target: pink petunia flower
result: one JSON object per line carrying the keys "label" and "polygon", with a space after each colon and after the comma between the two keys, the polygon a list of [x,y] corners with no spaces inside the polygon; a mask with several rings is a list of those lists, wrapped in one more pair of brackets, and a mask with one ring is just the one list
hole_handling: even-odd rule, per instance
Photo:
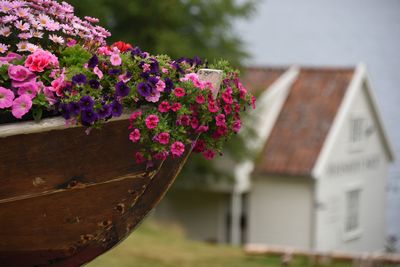
{"label": "pink petunia flower", "polygon": [[4,57],[0,57],[0,62],[8,62],[8,63],[12,62],[12,61],[17,59],[18,60],[22,59],[22,56],[18,54],[11,52],[9,53],[8,54],[8,55]]}
{"label": "pink petunia flower", "polygon": [[93,72],[97,75],[99,79],[102,79],[104,76],[103,72],[96,66],[93,70]]}
{"label": "pink petunia flower", "polygon": [[164,91],[165,87],[166,87],[165,82],[160,79],[157,83],[156,86],[157,91],[162,92]]}
{"label": "pink petunia flower", "polygon": [[120,66],[122,64],[122,60],[119,54],[117,53],[113,53],[110,58],[110,61],[113,66]]}
{"label": "pink petunia flower", "polygon": [[14,98],[15,98],[14,93],[10,90],[6,88],[2,87],[0,87],[0,109],[8,108],[12,106]]}
{"label": "pink petunia flower", "polygon": [[150,115],[146,118],[145,122],[148,129],[153,129],[157,127],[159,122],[159,119],[157,115]]}
{"label": "pink petunia flower", "polygon": [[17,98],[13,101],[12,108],[12,113],[14,117],[20,119],[27,113],[28,113],[32,106],[32,101],[29,95],[22,95],[21,96]]}
{"label": "pink petunia flower", "polygon": [[176,142],[171,145],[171,154],[178,157],[182,156],[183,152],[184,154],[185,148],[185,147],[183,143],[179,141]]}
{"label": "pink petunia flower", "polygon": [[155,103],[159,101],[161,95],[159,91],[157,90],[153,90],[150,94],[149,96],[145,97],[145,99],[149,102]]}
{"label": "pink petunia flower", "polygon": [[17,65],[18,66],[10,65],[8,69],[8,74],[11,79],[11,80],[19,82],[26,82],[31,80],[35,78],[35,74],[32,72],[27,68],[23,66]]}
{"label": "pink petunia flower", "polygon": [[23,83],[19,84],[18,94],[21,95],[28,95],[32,100],[38,93],[40,88],[38,83],[37,82],[33,80],[34,81],[30,81]]}
{"label": "pink petunia flower", "polygon": [[134,143],[138,142],[138,140],[139,142],[141,137],[140,130],[138,129],[134,129],[130,134],[130,135],[129,139]]}

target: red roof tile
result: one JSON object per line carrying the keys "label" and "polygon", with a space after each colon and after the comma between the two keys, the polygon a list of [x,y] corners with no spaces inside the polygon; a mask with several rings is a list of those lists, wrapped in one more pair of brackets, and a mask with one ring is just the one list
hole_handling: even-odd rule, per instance
{"label": "red roof tile", "polygon": [[284,67],[276,68],[249,67],[244,70],[242,75],[241,80],[244,86],[251,92],[255,94],[259,93],[265,90],[283,74],[288,68],[282,68]]}
{"label": "red roof tile", "polygon": [[255,169],[255,173],[298,175],[310,175],[318,157],[328,133],[354,73],[354,69],[340,69],[302,68],[297,78],[292,87],[268,139]]}

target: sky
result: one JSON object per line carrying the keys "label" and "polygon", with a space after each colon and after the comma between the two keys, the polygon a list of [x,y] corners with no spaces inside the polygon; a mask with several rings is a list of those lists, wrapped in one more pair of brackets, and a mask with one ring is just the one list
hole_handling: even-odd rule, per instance
{"label": "sky", "polygon": [[396,154],[396,162],[390,170],[388,202],[389,211],[388,216],[390,234],[396,234],[400,239],[400,123],[398,118],[400,114],[400,0],[261,0],[257,10],[249,21],[242,21],[238,23],[235,29],[245,42],[245,47],[253,57],[246,62],[247,65],[266,66],[301,64],[305,65],[334,66],[354,66],[361,61],[366,64],[378,101],[379,108],[382,112],[385,125]]}

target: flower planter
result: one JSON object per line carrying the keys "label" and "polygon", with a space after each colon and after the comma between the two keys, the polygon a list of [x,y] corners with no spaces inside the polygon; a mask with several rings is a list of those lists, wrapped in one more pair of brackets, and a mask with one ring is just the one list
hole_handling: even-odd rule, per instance
{"label": "flower planter", "polygon": [[[0,125],[0,266],[80,266],[109,250],[129,235],[146,215],[162,198],[180,171],[192,149],[187,147],[185,154],[180,158],[168,158],[164,161],[155,163],[153,167],[146,169],[146,165],[136,165],[134,159],[134,151],[138,149],[128,138],[129,132],[128,128],[129,122],[127,116],[109,122],[100,130],[93,130],[88,136],[82,127],[66,128],[64,120],[58,117],[46,119],[38,124],[34,122],[25,122]],[[203,71],[203,79],[213,80],[216,88],[221,79],[220,73]]]}

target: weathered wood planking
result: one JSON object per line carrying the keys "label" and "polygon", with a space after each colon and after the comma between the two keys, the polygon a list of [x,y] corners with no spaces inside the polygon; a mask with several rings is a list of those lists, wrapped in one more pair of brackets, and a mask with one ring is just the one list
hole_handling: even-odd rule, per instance
{"label": "weathered wood planking", "polygon": [[142,194],[162,163],[156,164],[154,168],[146,170],[144,166],[137,166],[134,161],[134,153],[138,148],[128,140],[128,120],[108,122],[101,130],[93,130],[88,137],[83,128],[75,128],[9,136],[0,139],[1,148],[0,163],[0,266],[44,266],[62,261],[67,258],[84,251],[90,251],[90,257],[75,260],[79,265],[99,255],[92,252],[116,244],[134,227],[126,225],[125,231],[116,236],[112,232],[113,227],[120,218],[131,209]]}

